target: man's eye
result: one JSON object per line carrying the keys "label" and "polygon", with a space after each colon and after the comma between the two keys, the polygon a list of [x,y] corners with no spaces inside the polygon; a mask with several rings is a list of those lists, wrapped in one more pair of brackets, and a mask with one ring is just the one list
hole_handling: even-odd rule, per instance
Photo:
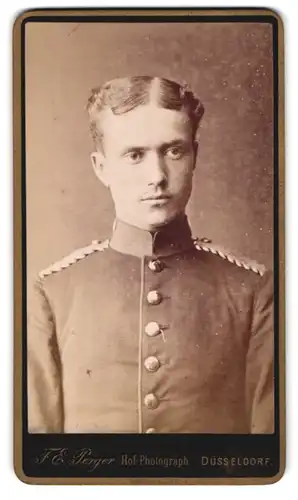
{"label": "man's eye", "polygon": [[136,150],[137,151],[131,151],[126,154],[125,157],[129,162],[135,164],[141,162],[144,157],[144,153],[145,152]]}
{"label": "man's eye", "polygon": [[181,147],[171,147],[173,148],[169,148],[166,152],[167,157],[171,159],[176,160],[182,158],[185,152],[183,148]]}

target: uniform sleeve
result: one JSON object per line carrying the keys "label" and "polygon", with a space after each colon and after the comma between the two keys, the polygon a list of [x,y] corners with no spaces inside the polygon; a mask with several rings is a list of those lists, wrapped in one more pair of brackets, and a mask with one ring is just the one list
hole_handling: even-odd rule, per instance
{"label": "uniform sleeve", "polygon": [[28,402],[28,430],[32,433],[58,433],[63,432],[63,411],[61,366],[55,330],[55,323],[51,308],[43,288],[41,280],[37,280],[28,295],[27,346]]}
{"label": "uniform sleeve", "polygon": [[265,434],[274,432],[274,332],[273,309],[273,277],[271,272],[267,272],[261,279],[254,298],[254,302],[251,333],[249,346],[247,355],[246,376],[246,394],[250,432],[253,433]]}

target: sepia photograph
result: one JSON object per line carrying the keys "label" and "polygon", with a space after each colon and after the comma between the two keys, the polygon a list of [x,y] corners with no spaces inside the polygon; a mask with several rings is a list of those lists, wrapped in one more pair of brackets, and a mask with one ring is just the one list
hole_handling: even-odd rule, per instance
{"label": "sepia photograph", "polygon": [[[25,266],[23,334],[23,430],[28,438],[42,443],[33,461],[40,466],[85,464],[90,474],[98,471],[92,446],[76,444],[73,450],[61,444],[63,439],[87,439],[90,434],[94,443],[127,435],[136,440],[139,435],[156,434],[145,440],[172,439],[212,439],[214,444],[224,436],[270,442],[279,443],[278,338],[278,221],[276,181],[279,166],[276,146],[278,142],[276,78],[277,19],[269,10],[262,14],[253,10],[248,17],[213,16],[165,18],[144,13],[132,20],[128,14],[106,20],[91,16],[73,18],[66,12],[51,19],[50,13],[28,14],[23,23],[23,101],[25,229]],[[187,469],[192,459],[177,448],[175,458],[149,456],[125,452],[113,461],[123,467],[146,469],[153,478],[152,467]],[[259,450],[237,466],[247,471],[236,476],[268,477],[278,473],[279,464]],[[200,459],[200,466],[216,469],[220,477],[238,468],[228,450],[211,460],[207,452]]]}

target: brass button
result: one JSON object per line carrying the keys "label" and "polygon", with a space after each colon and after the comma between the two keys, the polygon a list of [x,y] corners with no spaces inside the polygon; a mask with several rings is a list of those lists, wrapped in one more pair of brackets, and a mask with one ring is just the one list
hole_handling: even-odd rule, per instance
{"label": "brass button", "polygon": [[149,337],[155,336],[161,333],[161,330],[159,324],[156,322],[149,322],[145,327],[145,332]]}
{"label": "brass button", "polygon": [[145,396],[144,401],[145,406],[149,409],[155,409],[158,407],[159,403],[157,398],[154,394],[150,393]]}
{"label": "brass button", "polygon": [[153,305],[157,305],[158,304],[162,301],[162,297],[161,293],[155,290],[151,290],[153,291],[148,292],[147,296],[147,300],[149,304]]}
{"label": "brass button", "polygon": [[154,272],[161,272],[163,270],[164,266],[164,264],[159,260],[151,260],[148,265],[150,270]]}
{"label": "brass button", "polygon": [[150,372],[154,372],[157,371],[160,365],[160,363],[158,359],[154,356],[149,356],[149,357],[145,359],[144,364],[145,368]]}
{"label": "brass button", "polygon": [[146,433],[155,433],[156,431],[156,429],[154,428],[148,428],[146,431]]}

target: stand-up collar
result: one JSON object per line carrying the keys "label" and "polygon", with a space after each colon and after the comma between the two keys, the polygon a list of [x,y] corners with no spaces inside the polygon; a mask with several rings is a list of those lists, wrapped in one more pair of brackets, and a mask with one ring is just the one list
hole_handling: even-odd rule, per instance
{"label": "stand-up collar", "polygon": [[116,220],[114,224],[114,228],[112,236],[110,240],[110,247],[122,253],[128,254],[140,257],[146,256],[154,256],[158,257],[167,256],[183,252],[189,249],[193,246],[193,241],[190,229],[186,215],[183,215],[157,231],[151,232],[130,225],[120,220]]}

